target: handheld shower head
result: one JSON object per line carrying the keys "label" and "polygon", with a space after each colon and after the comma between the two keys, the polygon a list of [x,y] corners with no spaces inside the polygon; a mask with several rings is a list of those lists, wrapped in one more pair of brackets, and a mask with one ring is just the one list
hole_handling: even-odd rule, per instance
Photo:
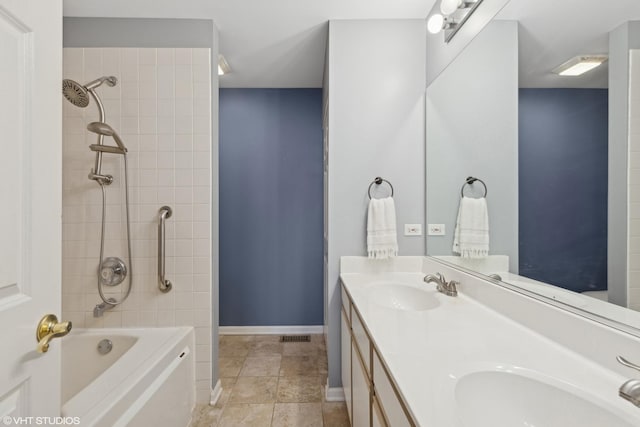
{"label": "handheld shower head", "polygon": [[63,96],[74,105],[83,108],[87,107],[89,104],[89,92],[98,87],[104,83],[111,87],[115,86],[117,83],[117,78],[113,76],[104,76],[88,83],[84,86],[73,80],[69,79],[63,79],[62,90]]}
{"label": "handheld shower head", "polygon": [[127,152],[127,149],[119,136],[111,126],[103,122],[92,122],[87,125],[87,130],[96,134],[111,137],[113,138],[118,146],[123,152]]}

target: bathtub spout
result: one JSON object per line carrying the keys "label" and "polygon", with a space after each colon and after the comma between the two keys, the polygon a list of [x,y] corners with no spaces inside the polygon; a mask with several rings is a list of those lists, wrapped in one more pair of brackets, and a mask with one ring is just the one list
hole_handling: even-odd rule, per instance
{"label": "bathtub spout", "polygon": [[[94,307],[93,314],[94,317],[99,318],[97,317],[102,317],[104,313],[104,311],[109,310],[115,307],[117,305],[113,304],[109,304],[105,302],[101,302],[103,303],[98,304]],[[116,302],[113,298],[109,298],[108,302]]]}

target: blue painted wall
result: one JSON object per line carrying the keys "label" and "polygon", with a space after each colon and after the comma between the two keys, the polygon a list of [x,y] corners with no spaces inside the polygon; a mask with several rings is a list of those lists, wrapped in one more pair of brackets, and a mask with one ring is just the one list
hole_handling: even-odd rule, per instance
{"label": "blue painted wall", "polygon": [[608,181],[608,91],[599,89],[521,89],[519,111],[519,229],[520,274],[576,291],[607,290],[607,191]]}
{"label": "blue painted wall", "polygon": [[323,325],[323,168],[322,89],[220,89],[220,326]]}

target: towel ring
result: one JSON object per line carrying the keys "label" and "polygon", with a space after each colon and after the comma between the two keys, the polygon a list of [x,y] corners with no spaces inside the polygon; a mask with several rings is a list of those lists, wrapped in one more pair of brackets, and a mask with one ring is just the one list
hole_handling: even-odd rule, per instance
{"label": "towel ring", "polygon": [[390,197],[393,197],[394,193],[394,189],[391,183],[387,180],[380,177],[376,177],[373,182],[369,185],[368,190],[368,195],[371,200],[372,198],[371,193],[371,189],[374,184],[379,185],[380,185],[384,182],[388,184],[391,190],[391,194]]}
{"label": "towel ring", "polygon": [[464,197],[464,190],[467,185],[472,185],[477,181],[481,183],[483,185],[484,189],[484,196],[482,196],[486,198],[487,194],[487,187],[485,183],[481,179],[474,177],[467,177],[461,189],[461,197]]}

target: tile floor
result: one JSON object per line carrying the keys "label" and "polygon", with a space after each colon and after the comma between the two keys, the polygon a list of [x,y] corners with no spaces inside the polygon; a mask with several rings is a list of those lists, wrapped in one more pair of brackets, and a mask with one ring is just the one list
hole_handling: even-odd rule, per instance
{"label": "tile floor", "polygon": [[349,427],[349,422],[344,402],[325,402],[323,392],[327,374],[327,364],[326,349],[323,335],[311,335],[311,342],[295,343],[280,343],[277,335],[239,336],[226,335],[220,337],[219,366],[223,392],[216,406],[199,405],[195,408],[191,427],[240,427],[244,426],[259,427]]}

